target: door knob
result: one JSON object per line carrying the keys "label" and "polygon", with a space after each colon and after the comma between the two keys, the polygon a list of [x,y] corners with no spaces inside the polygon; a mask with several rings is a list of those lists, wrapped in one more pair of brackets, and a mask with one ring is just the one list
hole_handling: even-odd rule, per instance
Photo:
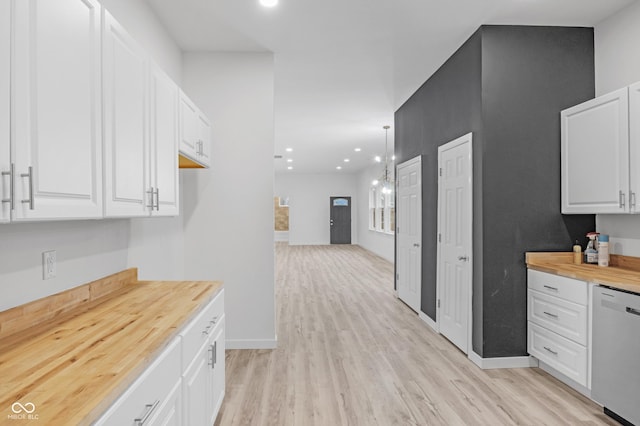
{"label": "door knob", "polygon": [[464,262],[468,261],[469,258],[466,256],[458,256],[458,260],[461,261],[466,261]]}

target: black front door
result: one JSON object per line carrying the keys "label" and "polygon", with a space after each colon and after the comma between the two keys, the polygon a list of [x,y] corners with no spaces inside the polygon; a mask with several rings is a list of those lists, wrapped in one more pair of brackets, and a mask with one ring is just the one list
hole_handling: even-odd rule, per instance
{"label": "black front door", "polygon": [[351,197],[330,197],[330,244],[351,244]]}

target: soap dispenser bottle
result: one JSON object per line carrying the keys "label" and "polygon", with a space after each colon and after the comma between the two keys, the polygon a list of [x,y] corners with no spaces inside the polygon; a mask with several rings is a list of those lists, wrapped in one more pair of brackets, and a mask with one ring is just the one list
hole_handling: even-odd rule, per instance
{"label": "soap dispenser bottle", "polygon": [[585,250],[585,263],[590,264],[597,264],[598,262],[597,240],[598,233],[594,232],[591,232],[586,235],[589,239],[587,247]]}

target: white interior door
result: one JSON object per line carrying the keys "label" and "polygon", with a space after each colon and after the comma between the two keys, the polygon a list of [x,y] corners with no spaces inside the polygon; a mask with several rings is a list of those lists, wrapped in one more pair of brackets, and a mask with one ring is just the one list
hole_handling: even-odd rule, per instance
{"label": "white interior door", "polygon": [[464,352],[468,353],[470,336],[472,277],[472,135],[470,133],[439,148],[438,233],[438,264],[437,268],[438,320],[440,332]]}
{"label": "white interior door", "polygon": [[398,297],[416,312],[420,313],[421,303],[421,231],[422,215],[421,208],[422,204],[421,181],[421,157],[419,156],[401,164],[397,168],[397,196],[396,211],[397,219],[396,228],[397,238],[396,285]]}

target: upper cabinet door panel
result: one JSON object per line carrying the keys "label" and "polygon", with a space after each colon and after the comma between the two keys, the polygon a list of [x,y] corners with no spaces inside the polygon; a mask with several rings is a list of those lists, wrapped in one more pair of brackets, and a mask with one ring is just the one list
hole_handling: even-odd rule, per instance
{"label": "upper cabinet door panel", "polygon": [[101,67],[100,4],[93,0],[23,0],[13,2],[15,9],[13,79],[13,114],[14,136],[12,148],[16,168],[15,183],[16,208],[13,215],[15,220],[86,218],[102,218],[101,119],[101,96],[100,73]]}
{"label": "upper cabinet door panel", "polygon": [[178,147],[179,139],[179,87],[156,66],[150,66],[150,107],[151,123],[150,130],[151,144],[150,179],[156,191],[156,207],[153,211],[153,215],[169,216],[178,215],[179,199]]}
{"label": "upper cabinet door panel", "polygon": [[[10,73],[11,5],[11,0],[0,0],[0,173],[10,172]],[[0,200],[9,200],[10,196],[10,175],[0,175]],[[10,219],[10,201],[2,201],[0,204],[0,223],[7,223]]]}
{"label": "upper cabinet door panel", "polygon": [[630,153],[630,209],[632,213],[640,213],[640,205],[637,198],[640,192],[640,82],[629,86],[629,109]]}
{"label": "upper cabinet door panel", "polygon": [[147,88],[147,68],[146,58],[136,43],[114,18],[105,10],[104,17],[104,69],[103,67],[105,118],[105,217],[127,217],[148,215],[151,202],[150,187],[146,179],[148,165]]}
{"label": "upper cabinet door panel", "polygon": [[198,157],[198,161],[205,166],[208,167],[210,166],[211,158],[211,145],[212,141],[211,134],[211,125],[209,121],[201,111],[198,115],[198,143],[200,144]]}
{"label": "upper cabinet door panel", "polygon": [[192,159],[197,161],[197,155],[198,149],[197,145],[199,139],[197,118],[198,116],[198,110],[188,97],[183,93],[181,91],[180,100],[180,152],[186,155]]}
{"label": "upper cabinet door panel", "polygon": [[629,155],[628,92],[625,88],[562,111],[561,115],[562,137],[562,213],[628,213],[629,165]]}

